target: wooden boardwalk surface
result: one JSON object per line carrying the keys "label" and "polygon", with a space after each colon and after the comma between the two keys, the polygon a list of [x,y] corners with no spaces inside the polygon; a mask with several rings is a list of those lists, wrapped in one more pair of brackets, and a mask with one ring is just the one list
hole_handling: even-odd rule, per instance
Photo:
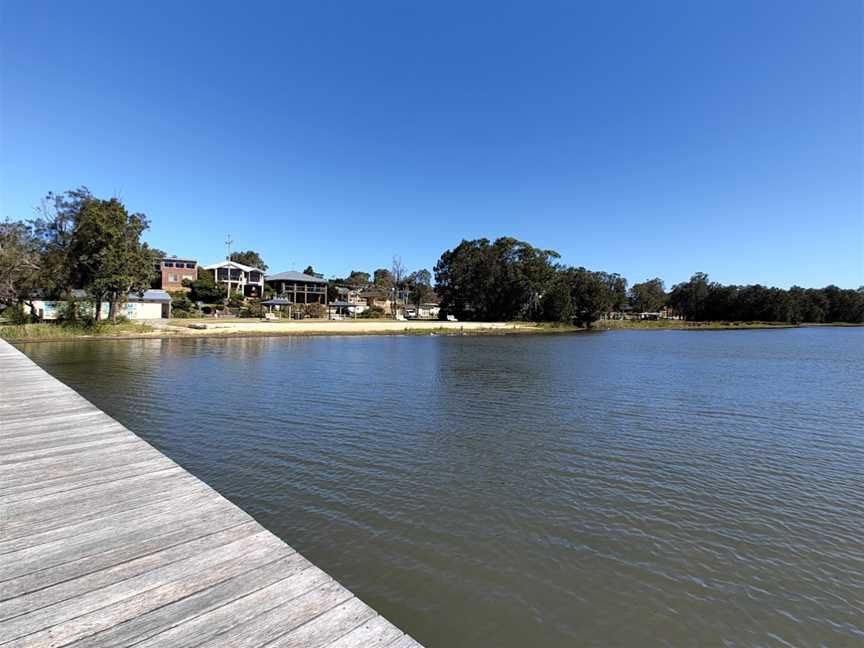
{"label": "wooden boardwalk surface", "polygon": [[50,375],[9,344],[0,340],[0,575],[0,648],[39,647],[189,647],[193,646],[346,648],[359,647],[419,648],[418,644],[227,500]]}

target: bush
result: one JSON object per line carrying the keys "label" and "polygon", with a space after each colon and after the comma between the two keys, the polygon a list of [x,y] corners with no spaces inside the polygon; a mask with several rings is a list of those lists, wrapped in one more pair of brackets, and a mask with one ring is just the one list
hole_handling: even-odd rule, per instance
{"label": "bush", "polygon": [[59,324],[66,326],[81,326],[86,328],[90,328],[96,325],[97,321],[95,315],[95,304],[88,301],[82,301],[71,298],[58,306],[56,319]]}
{"label": "bush", "polygon": [[383,318],[385,313],[384,309],[379,306],[371,306],[357,316],[358,318],[367,319],[376,319]]}
{"label": "bush", "polygon": [[240,309],[239,316],[242,318],[260,318],[264,316],[264,307],[257,301],[252,301],[246,306]]}
{"label": "bush", "polygon": [[34,316],[25,312],[22,305],[18,304],[9,306],[2,311],[2,317],[8,320],[12,325],[21,325],[29,323],[35,320]]}
{"label": "bush", "polygon": [[314,318],[319,319],[327,317],[327,308],[323,304],[317,303],[313,303],[311,304],[306,304],[304,309],[304,313],[305,317]]}

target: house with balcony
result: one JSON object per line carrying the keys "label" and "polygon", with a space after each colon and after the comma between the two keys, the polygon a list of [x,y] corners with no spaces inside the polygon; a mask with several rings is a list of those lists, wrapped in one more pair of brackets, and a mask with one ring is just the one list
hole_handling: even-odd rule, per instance
{"label": "house with balcony", "polygon": [[152,288],[164,291],[175,291],[184,290],[188,292],[189,288],[183,286],[183,281],[187,279],[191,281],[197,280],[198,276],[198,265],[196,260],[173,257],[157,260],[155,267],[156,274],[151,286]]}
{"label": "house with balcony", "polygon": [[238,292],[248,297],[260,298],[263,294],[264,286],[264,271],[258,268],[251,267],[234,261],[226,260],[213,264],[204,266],[204,269],[212,271],[216,282],[228,285],[229,293]]}
{"label": "house with balcony", "polygon": [[278,300],[278,305],[287,305],[319,303],[323,305],[327,305],[327,281],[321,276],[307,274],[295,271],[287,271],[280,273],[266,276],[264,280],[267,286],[274,290],[274,296],[271,300]]}

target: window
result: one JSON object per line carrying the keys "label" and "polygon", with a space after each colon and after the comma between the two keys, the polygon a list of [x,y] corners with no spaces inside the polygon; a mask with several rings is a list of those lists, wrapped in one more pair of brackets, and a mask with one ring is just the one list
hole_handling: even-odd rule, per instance
{"label": "window", "polygon": [[186,262],[185,267],[189,269],[194,269],[196,265],[195,263],[187,263]]}
{"label": "window", "polygon": [[164,267],[174,268],[174,263],[172,262],[165,262],[163,263]]}
{"label": "window", "polygon": [[181,279],[179,275],[175,274],[169,274],[169,282],[174,283],[181,281]]}

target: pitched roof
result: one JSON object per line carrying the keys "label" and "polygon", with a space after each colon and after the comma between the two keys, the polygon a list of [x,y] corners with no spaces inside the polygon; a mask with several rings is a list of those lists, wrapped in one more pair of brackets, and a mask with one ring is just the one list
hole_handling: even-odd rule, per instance
{"label": "pitched roof", "polygon": [[286,271],[273,275],[269,275],[265,276],[265,281],[289,281],[324,284],[328,283],[325,279],[311,275],[296,271]]}
{"label": "pitched roof", "polygon": [[169,303],[173,300],[166,291],[158,289],[148,289],[141,294],[134,292],[130,292],[127,297],[128,301],[139,302],[162,302]]}
{"label": "pitched roof", "polygon": [[224,260],[223,261],[205,266],[204,269],[211,270],[227,267],[232,267],[247,272],[257,271],[258,272],[265,273],[262,269],[249,266],[234,261]]}
{"label": "pitched roof", "polygon": [[[159,289],[146,289],[141,296],[136,292],[130,292],[127,296],[127,301],[133,301],[138,302],[142,301],[157,302],[164,302],[169,303],[173,300],[166,291]],[[73,299],[80,300],[84,300],[88,299],[88,295],[86,291],[82,289],[72,289],[70,292]],[[63,301],[62,300],[46,300],[49,301]]]}

